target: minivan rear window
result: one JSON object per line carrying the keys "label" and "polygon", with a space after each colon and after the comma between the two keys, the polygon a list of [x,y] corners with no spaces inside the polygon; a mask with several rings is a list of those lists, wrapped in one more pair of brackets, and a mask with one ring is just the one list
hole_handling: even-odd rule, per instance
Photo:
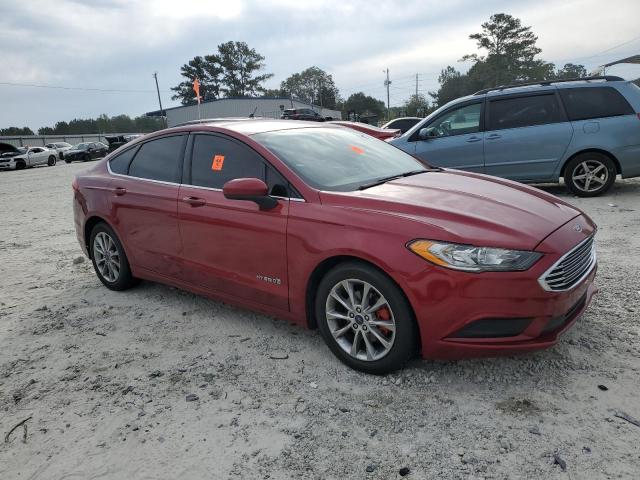
{"label": "minivan rear window", "polygon": [[633,114],[635,113],[627,101],[619,91],[611,87],[585,87],[581,88],[559,89],[560,94],[568,114],[570,120],[574,121],[581,120]]}
{"label": "minivan rear window", "polygon": [[565,121],[559,102],[554,94],[546,94],[542,95],[533,95],[492,100],[489,103],[489,120],[487,130],[498,130],[515,128],[556,123]]}

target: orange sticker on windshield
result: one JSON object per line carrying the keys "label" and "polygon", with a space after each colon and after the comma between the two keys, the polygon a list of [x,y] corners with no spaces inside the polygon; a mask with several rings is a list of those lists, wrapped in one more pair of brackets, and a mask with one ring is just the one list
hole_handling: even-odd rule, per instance
{"label": "orange sticker on windshield", "polygon": [[211,169],[214,171],[221,171],[223,167],[224,159],[224,155],[215,155],[213,158]]}
{"label": "orange sticker on windshield", "polygon": [[363,154],[364,153],[364,149],[361,148],[353,145],[350,147],[355,153],[359,154]]}

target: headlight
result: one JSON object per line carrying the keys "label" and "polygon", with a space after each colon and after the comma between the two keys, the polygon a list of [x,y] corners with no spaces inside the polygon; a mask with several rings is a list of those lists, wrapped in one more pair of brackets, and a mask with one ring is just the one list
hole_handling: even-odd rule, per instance
{"label": "headlight", "polygon": [[469,245],[439,242],[427,240],[414,240],[406,246],[414,253],[428,261],[437,265],[452,269],[473,272],[498,271],[523,271],[531,267],[542,255],[538,252],[513,250],[489,247],[480,247]]}

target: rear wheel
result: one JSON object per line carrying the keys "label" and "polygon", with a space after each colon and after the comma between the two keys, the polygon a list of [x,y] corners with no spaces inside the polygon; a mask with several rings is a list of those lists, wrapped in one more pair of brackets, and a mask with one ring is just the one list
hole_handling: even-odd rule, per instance
{"label": "rear wheel", "polygon": [[55,166],[57,161],[55,156],[51,155],[53,156],[49,156],[47,164],[49,166]]}
{"label": "rear wheel", "polygon": [[370,374],[384,374],[401,368],[416,352],[417,334],[412,310],[405,297],[395,283],[381,272],[368,264],[357,262],[349,262],[337,266],[327,273],[320,283],[316,298],[315,311],[319,329],[325,341],[334,354],[344,363],[353,368]]}
{"label": "rear wheel", "polygon": [[616,168],[614,163],[609,157],[601,153],[595,152],[586,152],[578,155],[568,162],[565,168],[564,178],[567,188],[576,195],[582,197],[591,197],[599,195],[609,190],[615,181],[616,175]]}
{"label": "rear wheel", "polygon": [[91,233],[89,246],[93,265],[96,273],[101,282],[109,289],[117,291],[126,290],[140,282],[132,276],[128,260],[121,243],[112,228],[104,223],[98,223],[93,229]]}

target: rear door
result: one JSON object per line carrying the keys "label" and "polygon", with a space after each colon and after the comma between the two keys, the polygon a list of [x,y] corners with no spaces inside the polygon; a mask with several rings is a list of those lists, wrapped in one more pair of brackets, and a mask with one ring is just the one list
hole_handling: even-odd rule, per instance
{"label": "rear door", "polygon": [[417,157],[433,165],[442,167],[459,169],[483,173],[484,169],[482,126],[482,117],[483,99],[455,106],[440,115],[423,127],[430,128],[434,136],[424,139],[420,139],[417,132],[412,140],[415,146],[414,153]]}
{"label": "rear door", "polygon": [[186,139],[187,135],[172,135],[150,140],[137,147],[127,150],[110,160],[109,167],[114,177],[110,187],[112,191],[111,201],[113,214],[116,220],[116,228],[134,265],[164,276],[178,278],[180,274],[179,254],[181,247],[177,216],[177,201]]}
{"label": "rear door", "polygon": [[[194,134],[191,161],[179,194],[178,212],[183,246],[184,272],[185,280],[192,284],[259,304],[288,309],[288,286],[286,244],[286,232],[289,204],[287,187],[274,180],[278,175],[268,163],[252,149],[239,141],[219,134]],[[237,178],[260,178],[272,186],[272,195],[281,197],[275,209],[262,211],[255,202],[225,199],[222,191],[223,185],[228,181]]]}
{"label": "rear door", "polygon": [[485,173],[518,181],[555,181],[554,173],[570,142],[573,134],[573,128],[567,120],[557,94],[554,89],[533,94],[504,96],[487,99],[486,127],[484,135],[484,155]]}

